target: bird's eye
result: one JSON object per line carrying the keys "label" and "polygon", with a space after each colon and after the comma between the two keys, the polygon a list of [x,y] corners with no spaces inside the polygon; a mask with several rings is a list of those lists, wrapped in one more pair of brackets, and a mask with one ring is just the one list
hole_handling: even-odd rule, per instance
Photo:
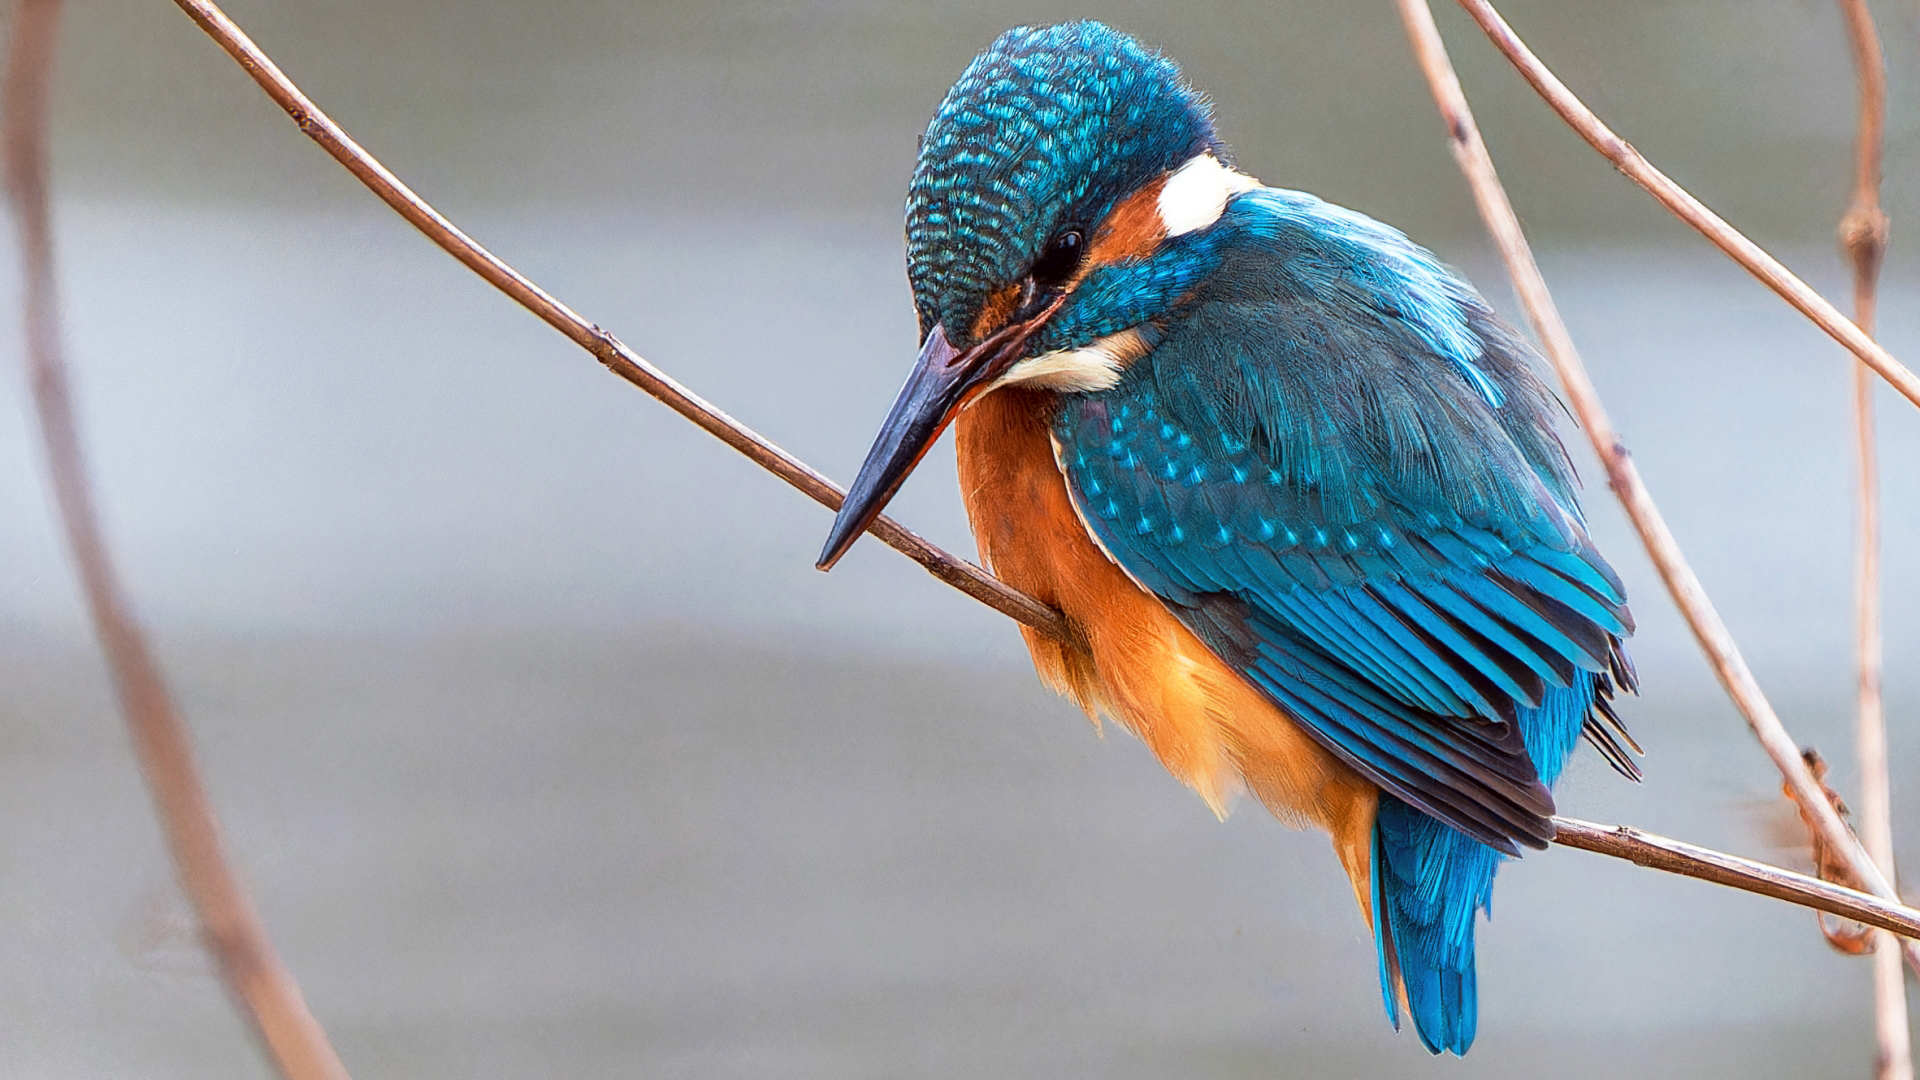
{"label": "bird's eye", "polygon": [[1037,286],[1048,288],[1063,284],[1078,270],[1084,254],[1083,232],[1077,227],[1068,227],[1055,234],[1049,241],[1033,265],[1030,276]]}

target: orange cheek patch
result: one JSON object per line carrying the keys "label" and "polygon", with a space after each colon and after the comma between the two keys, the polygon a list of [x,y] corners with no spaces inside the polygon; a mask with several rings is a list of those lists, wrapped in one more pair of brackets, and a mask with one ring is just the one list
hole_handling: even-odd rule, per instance
{"label": "orange cheek patch", "polygon": [[1006,324],[1014,315],[1022,290],[1018,285],[1009,285],[991,293],[971,327],[971,340],[978,341],[988,336]]}
{"label": "orange cheek patch", "polygon": [[[1160,177],[1116,205],[1099,227],[1089,245],[1078,275],[1066,286],[1069,292],[1095,268],[1127,259],[1150,256],[1166,236],[1166,227],[1159,208],[1159,199],[1167,178]],[[1016,313],[1023,291],[1021,285],[1007,285],[991,293],[971,326],[971,338],[977,341],[1004,327]]]}
{"label": "orange cheek patch", "polygon": [[1159,197],[1166,181],[1164,177],[1155,180],[1114,207],[1096,233],[1088,250],[1083,272],[1097,266],[1150,255],[1165,236],[1166,230],[1159,209]]}

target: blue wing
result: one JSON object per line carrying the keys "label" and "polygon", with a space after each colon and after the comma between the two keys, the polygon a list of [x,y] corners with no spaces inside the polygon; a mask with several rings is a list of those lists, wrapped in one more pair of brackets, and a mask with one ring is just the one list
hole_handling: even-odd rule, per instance
{"label": "blue wing", "polygon": [[1572,495],[1571,471],[1551,426],[1552,399],[1524,363],[1524,349],[1473,292],[1394,231],[1308,197],[1268,190],[1236,200],[1221,224],[1220,265],[1178,310],[1147,328],[1156,345],[1108,392],[1062,396],[1053,431],[1074,501],[1102,546],[1204,641],[1337,755],[1403,801],[1505,853],[1548,842],[1553,802],[1540,777],[1560,767],[1529,754],[1527,727],[1551,690],[1577,688],[1610,720],[1605,698],[1632,675],[1618,646],[1632,627],[1620,582],[1589,541]]}

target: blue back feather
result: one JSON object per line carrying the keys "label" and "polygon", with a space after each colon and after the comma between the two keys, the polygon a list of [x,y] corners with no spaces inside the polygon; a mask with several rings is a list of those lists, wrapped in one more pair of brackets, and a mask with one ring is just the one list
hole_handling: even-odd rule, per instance
{"label": "blue back feather", "polygon": [[1569,464],[1552,428],[1552,399],[1528,366],[1526,349],[1470,288],[1396,231],[1306,195],[1263,188],[1236,198],[1215,226],[1165,245],[1153,256],[1094,271],[1037,348],[1062,348],[1142,321],[1154,348],[1106,392],[1061,395],[1053,427],[1071,493],[1101,544],[1206,642],[1335,754],[1384,787],[1374,838],[1376,927],[1390,1015],[1398,987],[1428,1048],[1464,1053],[1475,1027],[1473,919],[1487,904],[1498,859],[1551,838],[1549,784],[1627,670],[1618,643],[1632,628],[1620,582],[1586,537]]}

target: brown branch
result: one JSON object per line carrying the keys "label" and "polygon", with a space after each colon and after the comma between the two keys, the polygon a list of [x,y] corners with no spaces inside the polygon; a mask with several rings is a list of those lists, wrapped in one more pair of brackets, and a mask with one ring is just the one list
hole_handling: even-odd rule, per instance
{"label": "brown branch", "polygon": [[1920,406],[1920,379],[1834,306],[1774,258],[1648,162],[1638,151],[1612,131],[1529,50],[1487,0],[1458,0],[1498,48],[1555,112],[1591,145],[1629,177],[1883,377],[1912,402]]}
{"label": "brown branch", "polygon": [[1649,833],[1623,825],[1605,825],[1556,816],[1556,843],[1631,861],[1639,865],[1760,894],[1847,918],[1908,937],[1920,937],[1920,911],[1861,892],[1777,867]]}
{"label": "brown branch", "polygon": [[283,1076],[291,1080],[344,1080],[348,1075],[306,1006],[295,981],[276,956],[266,928],[224,850],[220,828],[194,757],[190,737],[136,620],[125,600],[99,528],[75,421],[61,343],[48,202],[47,106],[60,11],[59,0],[22,0],[15,12],[4,88],[5,182],[22,249],[27,363],[55,497],[100,642],[108,660],[125,719],[183,887],[197,909],[203,935],[235,1000],[241,1005]]}
{"label": "brown branch", "polygon": [[[581,319],[520,274],[483,249],[412,192],[330,120],[216,6],[204,0],[174,0],[292,116],[299,126],[373,191],[435,243],[594,354],[606,366],[822,502],[836,508],[842,493],[808,467],[740,426],[643,361],[610,335]],[[1624,827],[1597,826],[1568,819],[1555,819],[1567,832],[1567,844],[1798,903],[1905,933],[1920,933],[1920,911],[1866,897],[1758,863],[1665,840]],[[960,566],[992,587],[976,591],[937,571],[944,581],[1029,625],[1057,635],[1066,632],[1058,615],[978,570],[926,545],[923,550]],[[1028,605],[1054,615],[1051,621],[1023,618],[1008,609]],[[894,537],[913,535],[888,522],[894,533],[872,530],[885,541],[906,550]]]}
{"label": "brown branch", "polygon": [[[1891,882],[1897,883],[1891,816],[1891,786],[1882,690],[1879,493],[1872,376],[1863,363],[1851,364],[1857,481],[1858,545],[1856,563],[1856,605],[1858,666],[1857,749],[1861,772],[1860,831],[1863,845]],[[1839,0],[1857,75],[1859,96],[1854,194],[1838,228],[1841,246],[1853,269],[1854,319],[1865,335],[1873,334],[1879,274],[1889,240],[1890,224],[1880,205],[1886,105],[1886,66],[1873,18],[1865,0]],[[1913,1080],[1914,1074],[1905,985],[1901,965],[1902,944],[1888,934],[1875,934],[1872,943],[1878,1080]],[[1920,946],[1904,950],[1920,971]]]}
{"label": "brown branch", "polygon": [[[351,137],[304,95],[219,7],[203,0],[176,0],[178,6],[215,39],[294,120],[299,127],[376,195],[442,249],[539,318],[594,355],[608,369],[820,503],[837,511],[845,492],[820,473],[702,399],[608,333],[589,322],[465,234],[353,141]],[[883,515],[867,531],[923,566],[935,577],[1016,620],[1060,640],[1078,644],[1077,635],[1057,611],[1008,586],[975,565],[949,554]]]}
{"label": "brown branch", "polygon": [[1425,0],[1398,0],[1414,49],[1448,130],[1450,147],[1465,176],[1543,348],[1559,376],[1571,406],[1607,472],[1610,485],[1630,517],[1665,584],[1721,682],[1821,834],[1876,895],[1899,902],[1891,886],[1826,799],[1802,758],[1800,751],[1759,686],[1733,638],[1680,549],[1606,413],[1539,270],[1484,143]]}

